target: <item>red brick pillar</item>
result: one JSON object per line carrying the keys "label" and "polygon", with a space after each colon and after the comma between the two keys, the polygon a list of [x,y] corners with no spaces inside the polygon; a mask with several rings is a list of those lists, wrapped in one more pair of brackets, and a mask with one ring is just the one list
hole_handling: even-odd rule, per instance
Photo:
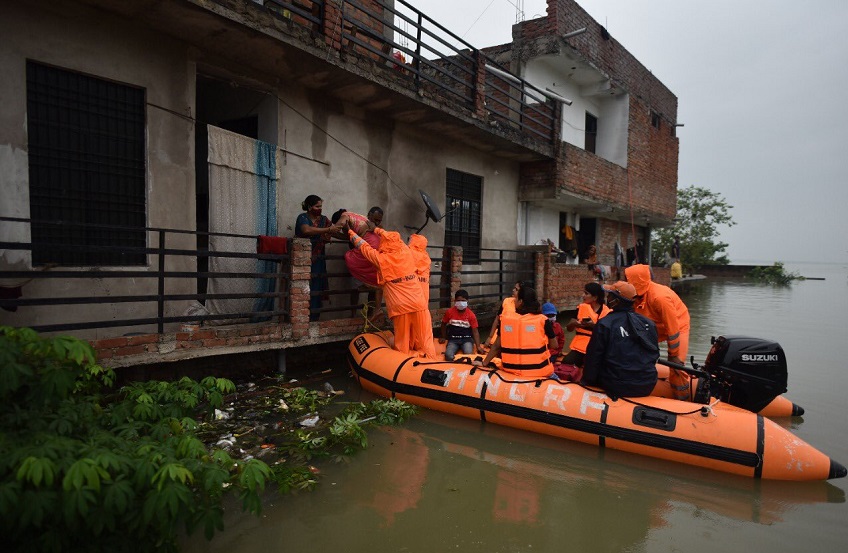
{"label": "red brick pillar", "polygon": [[485,59],[479,50],[474,50],[475,70],[474,81],[474,101],[475,113],[478,118],[484,122],[487,118],[487,112],[485,104],[485,90],[486,76]]}
{"label": "red brick pillar", "polygon": [[322,27],[325,41],[334,50],[341,50],[342,20],[342,14],[339,3],[328,1],[324,3]]}
{"label": "red brick pillar", "polygon": [[311,243],[309,239],[303,238],[294,238],[291,256],[291,272],[290,309],[292,328],[292,339],[298,339],[308,336],[309,330],[309,313],[310,293]]}
{"label": "red brick pillar", "polygon": [[548,289],[546,279],[549,278],[550,272],[550,255],[542,252],[536,252],[534,256],[535,279],[536,285],[537,298],[542,302],[546,292],[544,292]]}
{"label": "red brick pillar", "polygon": [[450,247],[450,291],[449,305],[451,305],[455,294],[462,286],[461,274],[463,262],[463,251],[461,247]]}

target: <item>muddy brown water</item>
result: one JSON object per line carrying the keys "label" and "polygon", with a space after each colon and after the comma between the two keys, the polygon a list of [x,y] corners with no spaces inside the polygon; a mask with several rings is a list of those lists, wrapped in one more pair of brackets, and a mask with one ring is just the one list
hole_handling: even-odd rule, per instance
{"label": "muddy brown water", "polygon": [[[343,462],[322,464],[318,490],[280,497],[270,493],[260,518],[230,509],[226,530],[209,543],[200,535],[187,541],[184,551],[256,552],[350,551],[368,553],[458,551],[469,552],[684,552],[745,551],[843,553],[848,547],[848,505],[845,501],[846,479],[808,483],[758,481],[582,445],[433,412],[423,412],[404,426],[370,431],[368,449]],[[789,269],[826,280],[799,282],[785,289],[740,281],[703,280],[679,290],[693,317],[691,354],[701,363],[707,354],[711,334],[741,334],[777,340],[787,353],[790,370],[788,397],[806,409],[805,416],[780,422],[842,464],[848,466],[848,438],[845,395],[848,387],[844,331],[848,326],[848,265],[787,265]],[[370,398],[346,377],[336,377],[332,385],[346,388],[347,400]]]}

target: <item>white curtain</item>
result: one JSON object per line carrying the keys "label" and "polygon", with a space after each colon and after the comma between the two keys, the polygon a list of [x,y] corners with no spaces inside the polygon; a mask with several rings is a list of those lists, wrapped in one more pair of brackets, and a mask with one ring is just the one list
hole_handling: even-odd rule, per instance
{"label": "white curtain", "polygon": [[[278,150],[276,146],[212,126],[208,126],[209,208],[209,232],[251,235],[250,238],[211,235],[209,239],[209,252],[231,252],[256,253],[256,234],[276,236],[276,193],[279,176]],[[209,278],[208,294],[271,292],[275,289],[275,279],[229,278]],[[210,314],[233,313],[249,313],[272,310],[275,303],[274,298],[240,298],[236,299],[207,299],[206,308]],[[248,258],[209,257],[209,272],[277,272],[276,263]],[[243,320],[219,320],[218,325],[243,321]]]}

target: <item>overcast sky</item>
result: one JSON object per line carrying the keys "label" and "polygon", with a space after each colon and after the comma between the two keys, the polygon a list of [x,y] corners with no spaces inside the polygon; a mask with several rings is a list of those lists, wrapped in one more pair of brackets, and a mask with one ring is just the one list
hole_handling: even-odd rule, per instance
{"label": "overcast sky", "polygon": [[[721,231],[732,263],[750,262],[848,261],[848,18],[848,0],[583,0],[578,3],[678,97],[678,122],[686,125],[680,129],[679,186],[699,185],[719,193],[731,204],[735,226]],[[414,6],[478,48],[509,42],[519,0],[415,0]],[[525,20],[546,15],[545,0],[524,0]]]}

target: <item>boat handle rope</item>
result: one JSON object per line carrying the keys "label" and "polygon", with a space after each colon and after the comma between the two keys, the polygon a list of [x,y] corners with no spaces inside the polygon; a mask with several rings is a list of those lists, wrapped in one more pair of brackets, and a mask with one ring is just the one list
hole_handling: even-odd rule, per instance
{"label": "boat handle rope", "polygon": [[[469,374],[472,375],[478,370],[486,371],[491,375],[497,376],[503,382],[509,384],[526,384],[535,383],[535,387],[540,387],[543,382],[547,380],[551,380],[563,385],[574,385],[579,386],[585,389],[590,389],[577,382],[569,381],[564,381],[554,377],[538,378],[527,380],[513,380],[504,378],[498,367],[492,368],[472,365],[472,368]],[[473,360],[469,358],[462,358],[457,361],[440,361],[430,360],[424,361],[427,365],[456,364],[472,364]],[[423,361],[417,360],[411,365],[416,366],[421,365]]]}
{"label": "boat handle rope", "polygon": [[718,415],[712,408],[722,400],[716,398],[710,405],[703,405],[694,410],[685,412],[677,412],[644,404],[634,400],[623,397],[618,398],[618,399],[637,406],[643,407],[670,414],[682,416],[700,413],[702,417],[706,417],[710,415],[717,417]]}

